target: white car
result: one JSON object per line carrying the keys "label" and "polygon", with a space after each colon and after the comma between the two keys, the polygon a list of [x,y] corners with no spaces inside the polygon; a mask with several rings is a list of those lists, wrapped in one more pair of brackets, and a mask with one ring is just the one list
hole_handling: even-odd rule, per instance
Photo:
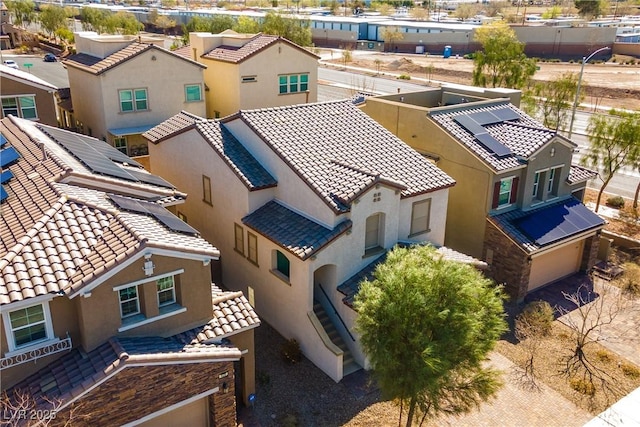
{"label": "white car", "polygon": [[17,63],[13,60],[4,60],[3,63],[6,66],[11,67],[9,68],[19,69],[19,67]]}

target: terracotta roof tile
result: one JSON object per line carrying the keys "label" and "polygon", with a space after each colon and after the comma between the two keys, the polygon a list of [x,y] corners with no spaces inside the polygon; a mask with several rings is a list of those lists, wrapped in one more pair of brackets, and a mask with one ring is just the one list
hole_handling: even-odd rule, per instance
{"label": "terracotta roof tile", "polygon": [[211,50],[202,55],[204,58],[222,61],[226,62],[239,63],[251,56],[265,49],[279,40],[285,40],[277,36],[258,34],[242,46],[240,47],[222,45]]}
{"label": "terracotta roof tile", "polygon": [[287,208],[276,201],[272,200],[242,219],[243,223],[249,227],[298,257],[305,260],[323,248],[344,232],[351,228],[352,224],[350,220],[345,220],[332,229],[327,228]]}
{"label": "terracotta roof tile", "polygon": [[337,213],[349,211],[349,203],[375,182],[383,182],[401,189],[401,197],[408,197],[448,187],[455,185],[454,180],[364,113],[348,100],[300,105],[246,111],[242,111],[223,120],[225,122],[241,119],[275,152]]}
{"label": "terracotta roof tile", "polygon": [[[432,119],[468,148],[479,158],[496,171],[503,171],[521,166],[527,158],[552,139],[557,134],[542,125],[510,103],[503,101],[496,102],[480,106],[474,105],[465,108],[464,104],[459,104],[449,109],[439,109],[428,114]],[[485,147],[468,131],[453,119],[464,115],[501,110],[506,108],[513,111],[519,118],[515,120],[505,121],[484,126],[490,135],[510,150],[511,154],[500,157]]]}

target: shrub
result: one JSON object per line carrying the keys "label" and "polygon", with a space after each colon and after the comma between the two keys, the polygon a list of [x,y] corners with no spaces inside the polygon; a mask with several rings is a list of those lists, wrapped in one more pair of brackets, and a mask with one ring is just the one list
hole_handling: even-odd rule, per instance
{"label": "shrub", "polygon": [[606,204],[607,206],[618,209],[623,208],[625,204],[624,198],[620,196],[613,196],[608,198],[607,197]]}
{"label": "shrub", "polygon": [[628,262],[623,265],[624,269],[623,273],[616,281],[616,285],[622,289],[625,292],[634,296],[640,296],[640,266],[637,264],[632,262]]}
{"label": "shrub", "polygon": [[596,353],[596,357],[602,362],[609,362],[612,360],[612,356],[611,355],[608,351],[604,350],[598,350]]}
{"label": "shrub", "polygon": [[624,375],[630,378],[635,379],[640,378],[640,369],[634,365],[627,363],[622,363],[621,366],[622,371]]}
{"label": "shrub", "polygon": [[286,362],[291,363],[289,364],[294,364],[300,361],[302,357],[302,354],[299,343],[294,338],[288,340],[282,345],[281,352],[282,356]]}
{"label": "shrub", "polygon": [[398,79],[405,80],[410,80],[412,76],[403,74],[399,76],[398,75]]}
{"label": "shrub", "polygon": [[527,304],[522,311],[516,318],[516,325],[525,325],[531,328],[532,333],[536,335],[548,335],[551,330],[552,324],[554,320],[554,310],[548,302],[539,300]]}
{"label": "shrub", "polygon": [[594,396],[596,391],[594,384],[584,379],[574,378],[570,380],[570,384],[571,388],[580,393],[589,396]]}

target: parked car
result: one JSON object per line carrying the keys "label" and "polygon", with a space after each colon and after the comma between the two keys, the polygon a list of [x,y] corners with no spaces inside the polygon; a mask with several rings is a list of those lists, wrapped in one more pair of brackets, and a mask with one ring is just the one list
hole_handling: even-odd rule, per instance
{"label": "parked car", "polygon": [[43,58],[44,62],[56,62],[57,60],[56,56],[54,54],[50,53],[46,53]]}
{"label": "parked car", "polygon": [[6,66],[11,67],[9,68],[19,69],[19,67],[17,63],[13,60],[4,60],[3,63]]}

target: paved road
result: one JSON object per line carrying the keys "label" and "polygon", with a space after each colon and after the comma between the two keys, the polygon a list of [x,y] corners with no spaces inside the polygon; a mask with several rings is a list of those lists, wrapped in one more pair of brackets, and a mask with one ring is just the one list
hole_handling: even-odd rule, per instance
{"label": "paved road", "polygon": [[[2,60],[11,59],[16,61],[22,71],[28,72],[52,84],[58,88],[64,88],[69,87],[68,76],[67,72],[60,62],[43,62],[43,55],[24,55],[8,54],[4,52],[2,54]],[[30,64],[33,66],[29,67],[25,66],[25,64]]]}

